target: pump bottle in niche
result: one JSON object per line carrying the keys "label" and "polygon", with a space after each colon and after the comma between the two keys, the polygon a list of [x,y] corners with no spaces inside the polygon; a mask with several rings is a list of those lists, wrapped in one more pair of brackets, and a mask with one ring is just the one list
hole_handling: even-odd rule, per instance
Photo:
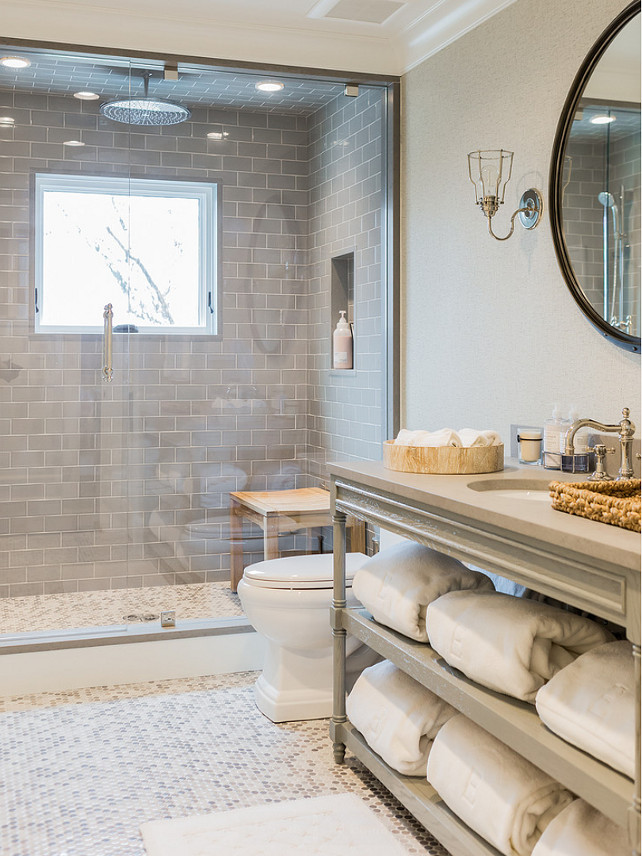
{"label": "pump bottle in niche", "polygon": [[333,368],[338,369],[353,369],[353,338],[350,326],[345,317],[347,311],[341,310],[339,320],[333,334]]}

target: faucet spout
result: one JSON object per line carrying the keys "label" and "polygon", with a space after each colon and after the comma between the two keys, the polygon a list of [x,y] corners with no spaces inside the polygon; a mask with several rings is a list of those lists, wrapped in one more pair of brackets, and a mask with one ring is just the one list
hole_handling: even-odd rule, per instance
{"label": "faucet spout", "polygon": [[607,433],[617,433],[620,441],[621,460],[617,480],[627,479],[633,477],[632,454],[632,440],[635,434],[635,425],[629,420],[630,410],[625,407],[622,411],[623,418],[618,424],[605,424],[592,419],[585,418],[576,420],[567,431],[565,437],[565,455],[574,455],[574,439],[577,431],[584,427],[592,427],[599,431]]}

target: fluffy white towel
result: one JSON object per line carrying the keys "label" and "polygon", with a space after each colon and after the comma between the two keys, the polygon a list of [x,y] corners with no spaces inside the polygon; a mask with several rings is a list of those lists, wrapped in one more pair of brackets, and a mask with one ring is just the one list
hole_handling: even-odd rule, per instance
{"label": "fluffy white towel", "polygon": [[479,589],[494,590],[490,579],[483,574],[470,570],[456,559],[414,542],[408,542],[395,545],[381,551],[362,565],[355,574],[351,591],[377,621],[405,635],[423,642],[428,640],[425,618],[427,605],[444,593],[457,589]]}
{"label": "fluffy white towel", "polygon": [[628,641],[618,641],[599,646],[582,655],[552,678],[537,694],[535,703],[541,719],[554,732],[569,742],[632,778],[634,774],[635,742],[635,683],[632,647]]}
{"label": "fluffy white towel", "polygon": [[449,720],[440,730],[435,738],[427,763],[427,779],[451,810],[473,829],[506,856],[527,856],[548,824],[574,797],[557,782],[464,716],[458,715]]}
{"label": "fluffy white towel", "polygon": [[428,755],[434,738],[440,727],[458,711],[387,660],[364,670],[347,699],[346,707],[349,720],[363,735],[370,747],[381,756],[386,763],[404,775],[413,776],[425,776]]}
{"label": "fluffy white towel", "polygon": [[594,621],[547,604],[496,592],[451,591],[429,605],[427,612],[427,628],[431,646],[451,665],[459,669],[470,678],[487,687],[532,703],[540,687],[580,654],[613,639],[612,634]]}
{"label": "fluffy white towel", "polygon": [[463,428],[458,431],[462,446],[465,447],[500,445],[502,441],[499,434],[490,430],[483,430],[479,431],[471,428]]}
{"label": "fluffy white towel", "polygon": [[402,429],[395,440],[395,444],[400,445],[430,447],[451,446],[456,447],[461,447],[462,443],[457,432],[452,429],[446,428],[431,432],[424,430],[411,431],[406,429]]}
{"label": "fluffy white towel", "polygon": [[532,852],[532,856],[630,856],[631,850],[626,829],[618,826],[584,801],[577,799],[561,811],[545,830]]}

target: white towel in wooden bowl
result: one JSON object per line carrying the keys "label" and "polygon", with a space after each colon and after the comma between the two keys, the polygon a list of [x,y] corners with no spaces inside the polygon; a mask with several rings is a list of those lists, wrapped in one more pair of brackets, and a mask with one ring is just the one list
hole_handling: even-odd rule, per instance
{"label": "white towel in wooden bowl", "polygon": [[405,776],[425,776],[428,755],[434,738],[441,726],[458,712],[446,702],[387,660],[363,670],[347,700],[346,707],[349,720],[362,734],[371,748],[380,755],[387,764]]}
{"label": "white towel in wooden bowl", "polygon": [[494,591],[492,581],[482,573],[471,570],[456,559],[414,542],[405,542],[382,550],[362,565],[355,574],[352,586],[353,594],[373,616],[379,622],[411,638],[424,642],[428,640],[425,617],[427,605],[444,593],[457,589],[484,589]]}
{"label": "white towel in wooden bowl", "polygon": [[427,764],[427,778],[449,808],[469,826],[506,856],[529,856],[538,839],[551,821],[573,798],[572,794],[556,781],[463,715],[457,715],[442,726],[434,740]]}
{"label": "white towel in wooden bowl", "polygon": [[541,719],[551,730],[569,742],[630,777],[634,777],[635,745],[635,689],[634,662],[631,643],[625,640],[607,643],[583,654],[553,677],[537,694],[535,704]]}
{"label": "white towel in wooden bowl", "polygon": [[427,630],[431,646],[451,665],[457,668],[470,678],[489,688],[529,702],[534,702],[537,691],[561,669],[571,663],[580,654],[613,639],[611,632],[592,620],[550,605],[493,591],[451,591],[429,604],[426,615]]}

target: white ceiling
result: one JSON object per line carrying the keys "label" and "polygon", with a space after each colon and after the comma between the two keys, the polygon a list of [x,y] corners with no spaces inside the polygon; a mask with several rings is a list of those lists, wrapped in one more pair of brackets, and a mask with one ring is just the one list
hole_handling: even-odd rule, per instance
{"label": "white ceiling", "polygon": [[2,0],[1,39],[33,39],[137,51],[154,51],[233,60],[391,75],[400,75],[508,5],[515,0],[74,0]]}

